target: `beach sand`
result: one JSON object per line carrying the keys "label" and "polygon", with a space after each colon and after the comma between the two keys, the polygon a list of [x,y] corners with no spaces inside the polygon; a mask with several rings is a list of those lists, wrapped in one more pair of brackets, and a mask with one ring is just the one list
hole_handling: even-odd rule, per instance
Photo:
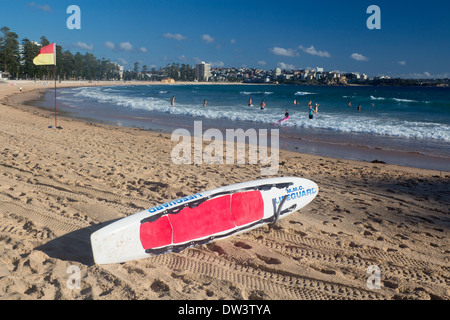
{"label": "beach sand", "polygon": [[[259,165],[174,165],[171,159],[172,142],[169,135],[132,128],[116,127],[60,117],[58,123],[63,130],[49,129],[54,123],[52,112],[24,105],[24,101],[38,97],[46,87],[41,83],[23,82],[11,87],[10,83],[0,83],[0,257],[0,299],[187,299],[248,299],[287,300],[310,299],[450,299],[450,173],[375,163],[349,161],[281,151],[278,176],[296,176],[311,179],[318,184],[320,191],[315,200],[303,209],[278,222],[274,228],[262,227],[243,234],[184,251],[126,263],[100,266],[93,263],[89,235],[113,219],[121,218],[170,200],[225,185],[262,178]],[[380,288],[376,287],[374,270],[379,270]]]}

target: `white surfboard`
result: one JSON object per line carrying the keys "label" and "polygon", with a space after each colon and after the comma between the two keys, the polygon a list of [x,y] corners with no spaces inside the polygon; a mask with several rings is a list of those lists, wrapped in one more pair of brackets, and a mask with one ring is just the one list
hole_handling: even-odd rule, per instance
{"label": "white surfboard", "polygon": [[91,234],[91,242],[94,259],[97,264],[105,264],[118,263],[134,260],[171,252],[178,252],[189,247],[205,244],[215,240],[224,238],[256,228],[266,224],[276,223],[278,219],[286,216],[302,208],[311,202],[316,196],[319,190],[317,184],[304,178],[288,177],[266,179],[236,184],[196,194],[166,203],[132,215],[115,222]]}

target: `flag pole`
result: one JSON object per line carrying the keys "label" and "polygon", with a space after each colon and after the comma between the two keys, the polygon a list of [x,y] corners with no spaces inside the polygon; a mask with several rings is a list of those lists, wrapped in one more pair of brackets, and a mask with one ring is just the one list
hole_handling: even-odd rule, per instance
{"label": "flag pole", "polygon": [[[55,129],[57,129],[57,81],[56,76],[57,78],[56,56],[56,43],[51,44],[47,45],[40,49],[39,53],[33,60],[33,64],[36,65],[54,65],[54,70],[55,92]],[[53,126],[49,126],[50,129]]]}
{"label": "flag pole", "polygon": [[56,64],[55,62],[54,69],[55,91],[55,129],[57,129],[57,89],[56,85],[57,87],[56,80]]}

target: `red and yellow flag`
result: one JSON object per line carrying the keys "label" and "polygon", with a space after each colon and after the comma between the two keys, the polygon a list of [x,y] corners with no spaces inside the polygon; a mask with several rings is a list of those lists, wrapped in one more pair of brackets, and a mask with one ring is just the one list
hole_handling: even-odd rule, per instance
{"label": "red and yellow flag", "polygon": [[56,44],[54,43],[41,48],[41,49],[38,55],[34,58],[33,63],[36,65],[56,65]]}

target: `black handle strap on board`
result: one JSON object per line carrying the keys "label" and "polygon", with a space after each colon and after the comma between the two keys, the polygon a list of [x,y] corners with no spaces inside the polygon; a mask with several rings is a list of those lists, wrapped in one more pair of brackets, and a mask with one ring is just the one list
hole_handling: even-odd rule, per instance
{"label": "black handle strap on board", "polygon": [[[274,215],[274,219],[271,224],[271,227],[275,226],[279,218],[281,211],[282,208],[288,196],[289,195],[285,195],[282,199],[279,206]],[[275,201],[275,199],[273,199],[274,203],[274,207],[276,208]]]}

